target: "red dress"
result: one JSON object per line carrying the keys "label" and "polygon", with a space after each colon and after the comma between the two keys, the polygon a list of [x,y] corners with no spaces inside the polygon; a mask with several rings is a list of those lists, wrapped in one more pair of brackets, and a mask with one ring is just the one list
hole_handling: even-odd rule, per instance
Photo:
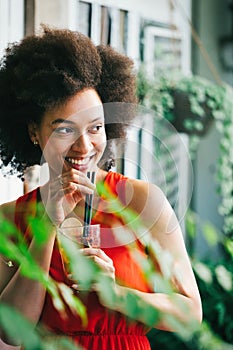
{"label": "red dress", "polygon": [[[85,349],[92,350],[149,350],[150,346],[146,334],[150,330],[146,326],[139,322],[131,321],[121,313],[110,310],[102,306],[95,292],[90,292],[87,297],[83,300],[87,309],[88,319],[88,325],[84,328],[82,327],[80,317],[71,313],[68,308],[68,316],[65,321],[60,315],[53,305],[50,295],[47,292],[40,320],[48,329],[54,333],[71,337],[74,341]],[[151,292],[145,280],[139,265],[130,252],[128,245],[118,245],[114,240],[109,223],[114,221],[114,217],[119,223],[119,216],[114,214],[108,213],[101,209],[104,200],[103,197],[92,220],[92,223],[100,223],[101,227],[101,241],[104,244],[102,248],[109,257],[113,260],[115,269],[116,277],[119,283],[125,286],[146,292]],[[27,230],[26,222],[19,213],[19,208],[29,209],[32,214],[35,209],[35,204],[39,197],[39,188],[17,199],[16,208],[15,223],[25,234]],[[67,283],[67,277],[63,267],[62,260],[58,247],[57,242],[55,242],[50,267],[50,274],[52,278],[60,282]],[[110,187],[112,192],[123,200],[125,183],[128,179],[118,173],[110,172],[106,175],[105,184]],[[134,254],[136,249],[138,254],[145,258],[144,248],[137,241],[134,245]]]}

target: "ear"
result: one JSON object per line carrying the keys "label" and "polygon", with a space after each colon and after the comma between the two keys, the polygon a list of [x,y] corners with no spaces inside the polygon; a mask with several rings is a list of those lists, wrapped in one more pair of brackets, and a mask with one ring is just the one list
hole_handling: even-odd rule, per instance
{"label": "ear", "polygon": [[37,124],[34,122],[30,122],[28,125],[28,131],[31,141],[34,142],[37,138]]}

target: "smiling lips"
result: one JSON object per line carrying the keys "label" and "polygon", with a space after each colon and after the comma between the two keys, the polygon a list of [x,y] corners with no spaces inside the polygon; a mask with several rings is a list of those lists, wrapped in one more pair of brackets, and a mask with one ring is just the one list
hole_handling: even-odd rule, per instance
{"label": "smiling lips", "polygon": [[66,157],[65,160],[73,165],[82,166],[87,166],[92,158],[93,158],[93,154],[92,156],[84,158],[78,159],[76,158]]}

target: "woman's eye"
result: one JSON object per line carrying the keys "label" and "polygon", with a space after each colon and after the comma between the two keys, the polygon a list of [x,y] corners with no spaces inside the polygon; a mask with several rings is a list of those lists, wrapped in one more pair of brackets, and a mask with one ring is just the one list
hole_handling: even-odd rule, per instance
{"label": "woman's eye", "polygon": [[94,126],[90,128],[90,132],[96,133],[100,132],[103,127],[103,125],[101,124],[97,124],[99,125],[94,125]]}
{"label": "woman's eye", "polygon": [[55,129],[55,131],[57,134],[64,135],[72,134],[74,132],[72,128],[66,127],[59,127]]}

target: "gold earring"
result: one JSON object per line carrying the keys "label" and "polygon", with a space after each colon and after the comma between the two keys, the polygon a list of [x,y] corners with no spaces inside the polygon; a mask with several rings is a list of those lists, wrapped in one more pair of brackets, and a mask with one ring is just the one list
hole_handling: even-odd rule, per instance
{"label": "gold earring", "polygon": [[33,141],[33,143],[36,147],[39,143],[36,139]]}

